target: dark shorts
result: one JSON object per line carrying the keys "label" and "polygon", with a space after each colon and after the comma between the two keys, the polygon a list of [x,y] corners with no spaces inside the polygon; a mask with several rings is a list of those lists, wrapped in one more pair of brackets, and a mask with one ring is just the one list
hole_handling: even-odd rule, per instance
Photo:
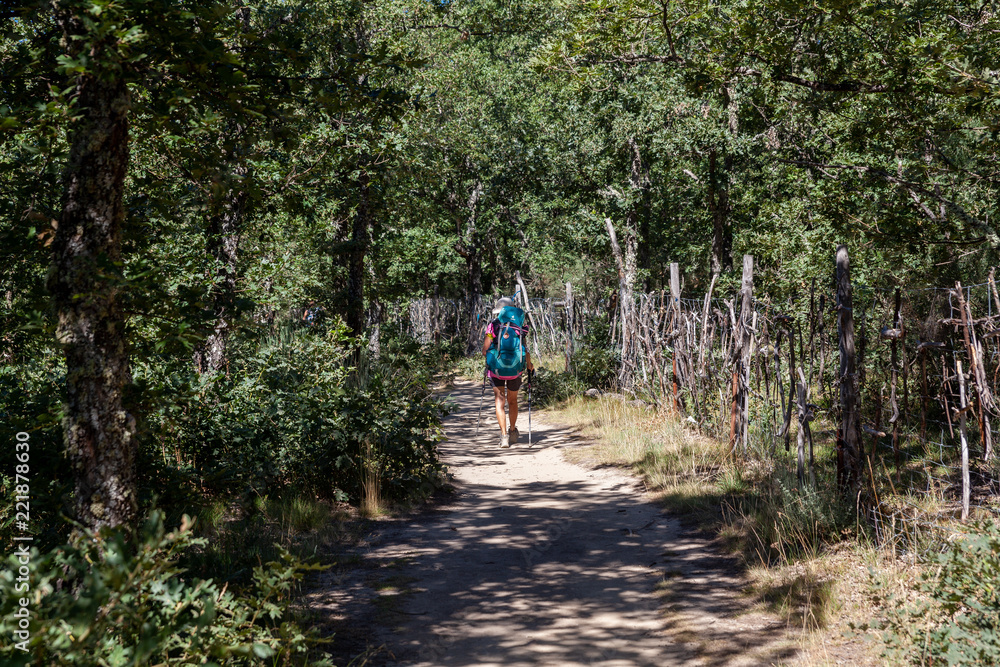
{"label": "dark shorts", "polygon": [[522,382],[521,376],[511,379],[506,380],[490,376],[490,381],[494,387],[500,388],[504,387],[511,391],[517,392],[520,389]]}

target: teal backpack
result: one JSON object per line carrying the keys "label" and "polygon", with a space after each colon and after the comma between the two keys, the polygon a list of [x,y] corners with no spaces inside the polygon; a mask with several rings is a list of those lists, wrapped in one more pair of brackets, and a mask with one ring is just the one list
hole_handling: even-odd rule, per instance
{"label": "teal backpack", "polygon": [[493,325],[496,336],[486,356],[488,368],[497,376],[503,378],[512,378],[518,376],[524,371],[526,363],[526,348],[523,337],[527,330],[524,321],[526,314],[522,309],[514,306],[506,306],[500,312]]}

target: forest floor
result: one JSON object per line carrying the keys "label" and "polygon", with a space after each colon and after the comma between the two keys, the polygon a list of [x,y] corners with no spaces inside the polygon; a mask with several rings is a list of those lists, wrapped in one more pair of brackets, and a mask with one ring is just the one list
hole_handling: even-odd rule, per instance
{"label": "forest floor", "polygon": [[337,566],[322,574],[306,603],[331,634],[338,664],[345,665],[356,655],[354,665],[488,666],[561,665],[690,665],[855,664],[849,651],[815,660],[800,652],[801,631],[755,602],[737,558],[727,554],[720,543],[665,514],[636,478],[615,467],[584,467],[565,460],[564,451],[584,444],[574,429],[534,415],[532,445],[528,445],[527,412],[518,418],[522,441],[502,451],[490,401],[486,400],[478,439],[475,434],[481,386],[458,380],[450,393],[458,408],[444,421],[447,440],[439,446],[454,492],[409,515],[381,519]]}

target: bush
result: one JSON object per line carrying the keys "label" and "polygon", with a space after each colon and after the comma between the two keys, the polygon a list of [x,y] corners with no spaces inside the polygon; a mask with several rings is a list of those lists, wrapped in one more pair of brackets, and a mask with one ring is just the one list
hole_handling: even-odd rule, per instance
{"label": "bush", "polygon": [[612,346],[610,325],[607,314],[603,313],[588,322],[588,331],[580,340],[573,356],[573,370],[579,382],[589,388],[610,389],[614,388],[620,367],[620,352]]}
{"label": "bush", "polygon": [[885,646],[883,654],[894,664],[966,666],[971,665],[994,665],[1000,653],[1000,527],[995,521],[973,524],[973,532],[949,545],[943,553],[936,553],[924,559],[925,569],[915,587],[920,599],[908,604],[894,595],[883,596],[877,584],[873,590],[887,612],[883,620],[866,628],[879,630]]}
{"label": "bush", "polygon": [[[579,393],[585,389],[573,375],[537,367],[531,389],[531,396],[534,407],[544,407]],[[521,390],[521,394],[527,394],[527,390]]]}
{"label": "bush", "polygon": [[[133,547],[119,530],[81,534],[63,546],[42,555],[33,549],[30,566],[34,574],[29,592],[17,592],[15,587],[19,561],[12,555],[0,576],[0,633],[15,640],[0,646],[4,665],[46,665],[52,667],[216,664],[221,665],[329,665],[327,660],[313,656],[316,637],[300,629],[288,614],[293,591],[305,570],[312,569],[285,552],[279,561],[255,569],[252,589],[239,596],[207,580],[185,580],[177,562],[183,551],[201,546],[205,541],[193,537],[187,517],[178,530],[167,533],[160,512],[153,512]],[[31,636],[19,647],[17,610],[22,596],[30,598]]]}
{"label": "bush", "polygon": [[431,372],[419,362],[425,355],[404,343],[388,345],[379,361],[354,350],[343,326],[335,323],[329,328],[286,328],[260,342],[246,354],[233,356],[245,360],[230,373],[201,378],[180,372],[150,371],[148,384],[161,383],[161,387],[147,387],[147,393],[184,397],[163,402],[145,423],[146,488],[165,489],[171,498],[159,502],[187,508],[191,497],[183,489],[206,488],[216,493],[235,495],[248,492],[271,496],[290,489],[342,500],[361,501],[364,471],[371,468],[370,445],[374,444],[379,456],[374,465],[384,480],[383,490],[392,498],[401,499],[436,488],[441,472],[435,446],[440,440],[441,402],[431,397],[427,385]]}
{"label": "bush", "polygon": [[464,356],[459,358],[455,365],[455,373],[464,379],[481,383],[483,380],[485,366],[485,358],[480,354],[476,354],[471,356]]}
{"label": "bush", "polygon": [[619,352],[599,347],[583,347],[575,351],[573,358],[573,370],[580,385],[585,385],[584,389],[594,387],[604,390],[614,388],[620,367],[620,357]]}

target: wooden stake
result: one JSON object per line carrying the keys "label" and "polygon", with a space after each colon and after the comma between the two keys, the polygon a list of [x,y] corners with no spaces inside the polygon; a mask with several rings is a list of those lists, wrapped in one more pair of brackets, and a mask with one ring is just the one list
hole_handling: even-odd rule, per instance
{"label": "wooden stake", "polygon": [[1000,315],[1000,294],[998,292],[995,280],[995,268],[991,267],[988,277],[989,286],[997,309],[997,314]]}
{"label": "wooden stake", "polygon": [[948,370],[946,358],[942,355],[942,362],[943,380],[941,394],[943,398],[946,417],[949,428],[950,437],[954,439],[955,435],[951,417],[951,413],[948,396],[953,395],[953,391],[950,386],[950,374]]}
{"label": "wooden stake", "polygon": [[838,472],[838,483],[843,490],[854,492],[860,487],[862,473],[860,419],[858,408],[858,379],[855,353],[853,307],[850,279],[849,254],[846,246],[840,245],[836,253],[838,332],[840,355],[840,400],[842,423],[841,427],[843,455],[837,459],[841,462],[841,468]]}
{"label": "wooden stake", "polygon": [[810,301],[809,324],[809,348],[808,371],[807,378],[810,383],[813,381],[813,376],[815,356],[815,335],[816,331],[815,312],[815,288],[816,280],[813,278],[810,285]]}
{"label": "wooden stake", "polygon": [[826,398],[825,371],[826,339],[825,336],[825,294],[821,294],[820,297],[818,318],[819,316],[818,328],[818,332],[820,344],[819,357],[819,384],[822,397]]}
{"label": "wooden stake", "polygon": [[805,382],[803,373],[800,366],[798,372],[800,379],[797,388],[798,425],[797,438],[797,478],[800,489],[804,484],[805,448],[806,416],[807,412],[806,401],[807,403],[806,394],[807,388]]}
{"label": "wooden stake", "polygon": [[[900,473],[899,434],[899,409],[896,398],[896,390],[898,370],[897,339],[892,337],[890,345],[891,351],[891,374],[890,407],[892,413],[890,420],[892,427],[892,442],[897,481]],[[895,304],[893,320],[894,328],[901,332],[900,319],[901,295],[900,289],[897,287],[895,291]]]}
{"label": "wooden stake", "polygon": [[575,351],[574,328],[574,305],[573,292],[571,282],[567,281],[565,285],[565,308],[567,328],[566,359],[565,370],[567,373],[572,372],[573,366],[572,359]]}
{"label": "wooden stake", "polygon": [[927,353],[926,348],[918,351],[920,356],[922,388],[921,403],[921,442],[926,442],[926,421],[928,402],[927,372],[926,367],[926,357]]}
{"label": "wooden stake", "polygon": [[960,391],[960,404],[959,419],[961,443],[962,500],[962,510],[961,519],[964,521],[968,519],[969,513],[971,491],[970,486],[969,457],[966,429],[966,409],[967,405],[965,381],[961,360],[956,357],[956,367]]}
{"label": "wooden stake", "polygon": [[[741,302],[740,311],[733,334],[733,352],[732,356],[734,371],[733,402],[733,421],[731,425],[731,451],[735,452],[738,437],[745,449],[749,447],[747,440],[749,416],[748,408],[750,387],[749,378],[749,357],[752,351],[751,336],[752,332],[750,323],[753,306],[753,255],[744,255],[741,289]],[[740,423],[737,428],[737,418]]]}
{"label": "wooden stake", "polygon": [[[680,288],[679,263],[670,263],[670,283],[672,320],[675,327],[679,327],[680,321]],[[672,381],[673,407],[676,413],[680,413],[680,407],[678,381],[678,365],[677,360],[679,348],[679,338],[674,340],[672,359]]]}
{"label": "wooden stake", "polygon": [[515,278],[523,300],[523,307],[529,318],[532,332],[534,335],[530,336],[533,346],[534,352],[536,359],[540,357],[538,342],[541,332],[538,328],[531,308],[529,296],[519,271],[515,271]]}
{"label": "wooden stake", "polygon": [[991,428],[987,413],[996,409],[995,404],[987,383],[985,368],[982,361],[981,347],[975,333],[971,308],[964,296],[963,289],[960,282],[956,282],[955,292],[959,303],[964,340],[970,367],[970,373],[974,380],[978,401],[978,415],[980,426],[980,433],[983,443],[983,457],[986,461],[992,456],[992,439]]}
{"label": "wooden stake", "polygon": [[786,453],[790,448],[790,426],[792,406],[795,398],[795,369],[796,367],[794,325],[790,322],[787,330],[789,341],[789,371],[790,387],[788,405],[788,410],[785,417],[784,431],[785,439],[785,447]]}
{"label": "wooden stake", "polygon": [[[699,351],[698,373],[699,377],[703,377],[705,372],[706,333],[708,324],[711,300],[712,294],[719,274],[713,274],[709,288],[705,298],[702,319],[702,328],[701,343]],[[707,346],[710,353],[711,340],[709,340]]]}

